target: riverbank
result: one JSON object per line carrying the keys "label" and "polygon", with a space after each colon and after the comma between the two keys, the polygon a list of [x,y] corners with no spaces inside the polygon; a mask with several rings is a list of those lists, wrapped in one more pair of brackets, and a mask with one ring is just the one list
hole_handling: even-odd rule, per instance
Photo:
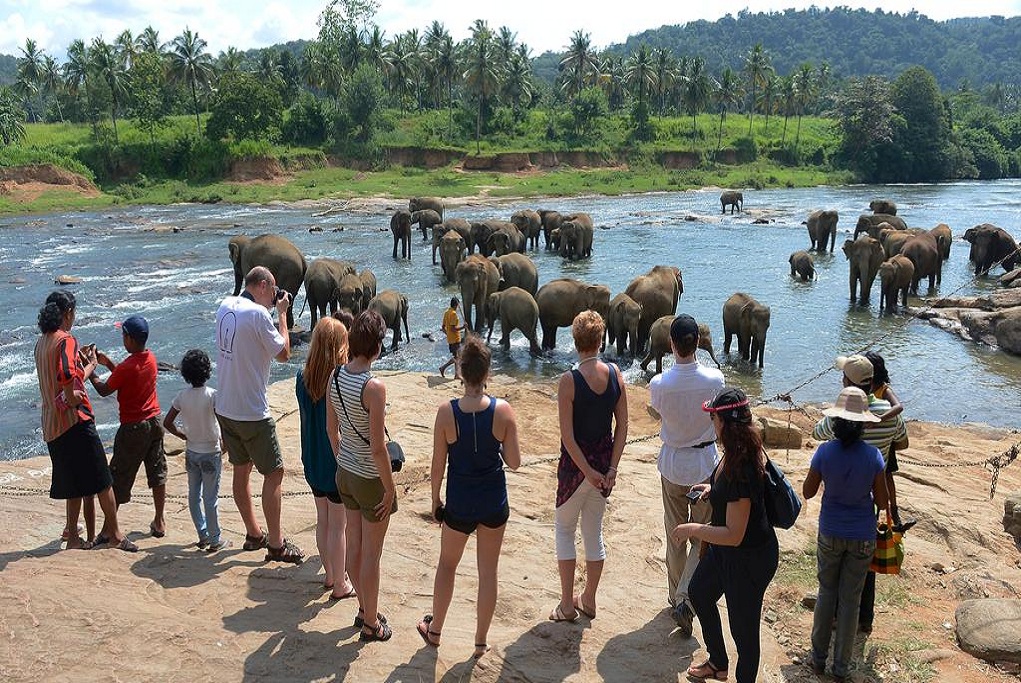
{"label": "riverbank", "polygon": [[[430,374],[384,373],[390,407],[388,426],[410,457],[397,479],[401,510],[392,521],[383,556],[382,608],[396,632],[391,643],[361,645],[350,623],[356,608],[350,601],[328,602],[314,545],[314,507],[300,471],[297,416],[291,380],[274,383],[269,394],[287,466],[283,512],[286,534],[312,556],[300,567],[263,564],[262,555],[239,550],[244,531],[225,482],[221,489],[222,522],[235,547],[212,556],[196,551],[186,500],[186,479],[181,456],[170,456],[168,535],[162,539],[148,538],[149,499],[138,484],[135,502],[122,508],[125,526],[142,549],[136,556],[113,551],[57,552],[63,507],[42,495],[21,495],[11,487],[39,490],[48,486],[47,458],[0,463],[0,557],[3,639],[0,668],[9,681],[93,679],[99,671],[122,680],[155,680],[172,670],[189,680],[234,680],[510,681],[683,680],[683,669],[704,656],[700,640],[681,641],[665,608],[664,534],[655,463],[657,438],[628,445],[605,523],[608,556],[596,619],[556,625],[545,620],[559,593],[551,531],[558,435],[554,381],[525,382],[497,376],[489,390],[514,405],[523,441],[523,466],[508,477],[512,512],[501,562],[501,593],[489,641],[494,650],[476,665],[472,660],[475,582],[474,541],[469,541],[440,650],[424,647],[413,627],[429,609],[439,543],[437,528],[428,521],[431,432],[435,406],[455,394],[455,383]],[[1000,523],[1005,495],[1021,490],[1021,465],[1002,470],[996,497],[989,501],[989,474],[979,467],[952,469],[922,467],[913,463],[948,465],[989,458],[1017,442],[1017,434],[979,424],[910,423],[911,448],[902,452],[898,488],[902,510],[920,521],[907,537],[907,560],[901,577],[880,577],[875,632],[858,647],[862,661],[854,681],[1007,681],[1015,678],[958,650],[952,617],[958,600],[980,596],[1016,597],[1021,574],[1018,551]],[[764,608],[762,681],[817,681],[804,664],[812,615],[800,602],[815,586],[814,542],[819,502],[810,501],[793,531],[781,532],[782,563]],[[631,439],[657,434],[657,425],[647,412],[648,390],[630,385]],[[800,449],[770,451],[799,488],[816,444],[804,439]],[[818,410],[789,416],[801,433],[808,434]],[[787,422],[787,413],[766,408],[756,411]]]}

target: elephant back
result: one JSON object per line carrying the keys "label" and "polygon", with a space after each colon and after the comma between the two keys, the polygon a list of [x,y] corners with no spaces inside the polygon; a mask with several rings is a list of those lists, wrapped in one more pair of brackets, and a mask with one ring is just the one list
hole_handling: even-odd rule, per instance
{"label": "elephant back", "polygon": [[302,285],[307,267],[306,261],[300,250],[288,239],[280,235],[266,234],[252,239],[241,252],[242,270],[244,275],[255,266],[267,267],[273,274],[278,286],[294,295]]}

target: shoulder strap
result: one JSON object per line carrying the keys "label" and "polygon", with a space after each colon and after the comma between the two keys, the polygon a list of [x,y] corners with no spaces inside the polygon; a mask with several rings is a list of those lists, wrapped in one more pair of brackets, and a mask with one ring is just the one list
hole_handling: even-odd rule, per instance
{"label": "shoulder strap", "polygon": [[342,407],[350,425],[355,432],[366,444],[370,444],[370,441],[363,435],[359,431],[354,425],[346,408],[346,405],[344,401],[339,383],[339,379],[338,374],[341,370],[341,366],[338,365],[335,369],[334,374],[334,383],[337,393],[339,401],[340,400]]}

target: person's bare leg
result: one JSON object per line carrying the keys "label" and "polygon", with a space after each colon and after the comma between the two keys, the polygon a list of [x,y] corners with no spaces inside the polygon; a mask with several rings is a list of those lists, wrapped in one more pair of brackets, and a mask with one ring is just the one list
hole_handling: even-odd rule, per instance
{"label": "person's bare leg", "polygon": [[329,502],[326,497],[313,497],[316,509],[316,545],[324,571],[324,578],[323,583],[324,587],[333,589],[334,583],[334,576],[332,572],[332,555],[329,550],[328,542],[328,535],[330,531],[328,508]]}
{"label": "person's bare leg", "polygon": [[65,501],[66,513],[66,527],[68,534],[66,545],[67,550],[81,547],[83,543],[78,531],[78,522],[82,505],[82,498],[70,498]]}
{"label": "person's bare leg", "polygon": [[579,596],[579,604],[595,615],[597,608],[596,595],[604,564],[604,560],[586,562],[586,581],[584,590]]}
{"label": "person's bare leg", "polygon": [[119,545],[125,538],[119,528],[117,513],[118,507],[116,503],[112,486],[105,489],[97,495],[98,501],[101,509],[104,515],[104,523],[101,534],[107,538],[111,546]]}
{"label": "person's bare leg", "polygon": [[573,604],[573,596],[576,565],[576,559],[558,560],[558,570],[560,579],[561,587],[560,609],[565,617],[572,618],[577,614]]}
{"label": "person's bare leg", "polygon": [[[428,629],[436,633],[441,633],[452,597],[457,568],[462,557],[468,539],[468,535],[452,529],[445,524],[441,528],[441,552],[434,580],[433,604],[432,611],[433,619],[428,625]],[[433,641],[438,639],[434,636],[430,636]]]}
{"label": "person's bare leg", "polygon": [[354,588],[346,570],[346,551],[347,547],[346,536],[346,511],[342,504],[333,503],[324,498],[327,502],[328,531],[326,542],[327,553],[330,557],[330,564],[334,583],[333,596],[348,596]]}
{"label": "person's bare leg", "polygon": [[380,568],[380,559],[390,517],[388,514],[383,521],[371,522],[363,518],[361,525],[361,543],[360,584],[358,588],[359,599],[364,610],[365,628],[371,630],[378,628]]}
{"label": "person's bare leg", "polygon": [[359,510],[353,510],[345,508],[346,526],[346,565],[351,581],[355,588],[359,605],[359,611],[364,611],[362,582],[360,573],[362,546],[362,516]]}
{"label": "person's bare leg", "polygon": [[270,547],[281,548],[285,544],[281,524],[282,492],[282,484],[284,472],[282,467],[264,476],[262,492],[262,504],[268,530]]}
{"label": "person's bare leg", "polygon": [[488,649],[488,632],[494,615],[498,594],[498,564],[506,525],[493,529],[479,525],[478,529],[477,558],[479,581],[477,604],[477,623],[475,639],[475,657],[481,657]]}
{"label": "person's bare leg", "polygon": [[154,487],[151,489],[153,497],[154,507],[154,519],[152,523],[156,531],[165,533],[166,529],[165,514],[166,485],[162,484]]}
{"label": "person's bare leg", "polygon": [[95,538],[96,524],[95,501],[94,496],[88,496],[82,499],[82,507],[86,530],[86,540],[92,542]]}
{"label": "person's bare leg", "polygon": [[250,475],[254,464],[250,462],[239,465],[233,465],[232,486],[233,495],[237,508],[245,526],[247,535],[254,538],[262,536],[262,529],[256,518],[250,490]]}

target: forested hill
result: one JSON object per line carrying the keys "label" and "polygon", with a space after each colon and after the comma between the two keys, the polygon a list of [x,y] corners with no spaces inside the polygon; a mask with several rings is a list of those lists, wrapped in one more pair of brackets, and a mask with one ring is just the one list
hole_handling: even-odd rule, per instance
{"label": "forested hill", "polygon": [[0,86],[13,84],[16,79],[16,59],[12,56],[0,54]]}
{"label": "forested hill", "polygon": [[729,15],[714,22],[698,21],[683,25],[665,26],[629,37],[623,45],[612,46],[611,50],[628,53],[645,43],[652,47],[667,47],[677,55],[702,55],[710,69],[718,72],[725,64],[737,68],[750,48],[760,41],[770,54],[774,68],[781,74],[792,73],[802,62],[829,63],[833,76],[839,78],[874,74],[894,78],[911,65],[920,65],[932,72],[943,89],[957,87],[964,79],[973,87],[991,83],[1021,83],[1021,17],[991,17],[960,19],[938,22],[916,12],[903,14],[838,7],[833,9],[788,10],[770,13],[741,12],[735,17]]}

